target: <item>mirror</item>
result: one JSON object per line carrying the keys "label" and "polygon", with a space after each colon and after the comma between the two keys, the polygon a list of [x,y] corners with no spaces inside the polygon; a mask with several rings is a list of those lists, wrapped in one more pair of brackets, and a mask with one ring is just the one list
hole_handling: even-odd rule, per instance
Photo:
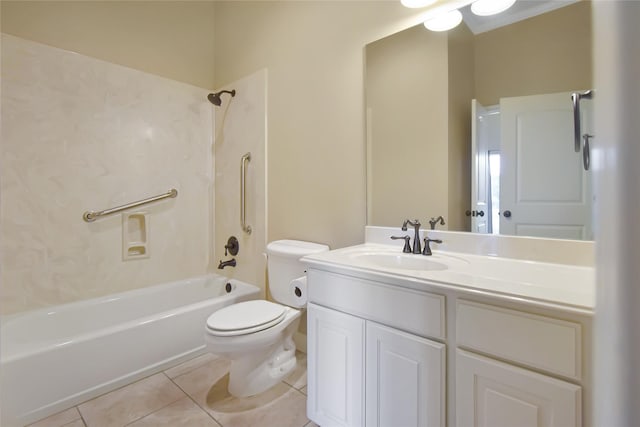
{"label": "mirror", "polygon": [[[540,6],[553,3],[553,11],[539,7],[527,20],[520,9],[511,15],[468,19],[470,12],[464,9],[465,22],[450,32],[436,33],[418,25],[369,44],[365,47],[365,70],[367,157],[367,225],[399,227],[405,218],[420,218],[427,229],[429,219],[444,216],[446,224],[436,228],[457,231],[488,232],[558,238],[591,239],[590,220],[590,172],[582,170],[582,155],[573,151],[573,134],[564,134],[574,123],[561,120],[572,120],[570,93],[592,88],[591,41],[591,4],[587,0],[566,2],[519,0],[516,5]],[[554,210],[563,214],[562,225],[541,226],[539,201],[555,201]],[[530,129],[532,145],[525,147],[520,139],[516,148],[507,149],[507,142],[501,140],[504,132],[512,132],[519,137],[522,129]],[[553,106],[542,112],[534,101],[559,98],[562,103],[558,118],[550,116]],[[478,196],[478,187],[485,188],[491,203],[484,205]],[[516,191],[516,204],[504,206],[509,191]],[[572,172],[556,178],[552,170],[570,168]],[[558,121],[561,135],[550,134],[553,120]],[[585,207],[579,214],[568,208],[577,203]],[[534,113],[517,108],[535,104]],[[478,132],[490,140],[477,144]],[[512,151],[521,155],[515,160],[507,156]],[[532,177],[528,182],[521,179],[524,175]]]}

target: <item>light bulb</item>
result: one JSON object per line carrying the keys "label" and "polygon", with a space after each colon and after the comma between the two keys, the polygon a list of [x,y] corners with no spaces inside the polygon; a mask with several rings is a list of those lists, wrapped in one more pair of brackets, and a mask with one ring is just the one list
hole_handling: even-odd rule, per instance
{"label": "light bulb", "polygon": [[406,7],[409,8],[421,8],[430,5],[436,1],[437,0],[401,0],[401,4]]}
{"label": "light bulb", "polygon": [[471,4],[471,10],[475,15],[482,16],[488,16],[500,13],[510,8],[517,0],[478,0]]}
{"label": "light bulb", "polygon": [[432,31],[446,31],[454,28],[461,23],[462,19],[462,14],[456,9],[449,12],[439,15],[424,22],[424,26],[428,29]]}

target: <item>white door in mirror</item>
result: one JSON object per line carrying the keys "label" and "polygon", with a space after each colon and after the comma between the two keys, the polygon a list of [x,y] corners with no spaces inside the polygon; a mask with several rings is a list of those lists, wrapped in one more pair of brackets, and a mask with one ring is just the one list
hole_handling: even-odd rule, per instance
{"label": "white door in mirror", "polygon": [[583,240],[592,238],[591,201],[591,175],[582,167],[582,156],[574,151],[573,126],[573,114],[570,92],[500,99],[501,133],[501,183],[500,207],[503,211],[510,210],[511,216],[501,215],[500,230],[503,234]]}

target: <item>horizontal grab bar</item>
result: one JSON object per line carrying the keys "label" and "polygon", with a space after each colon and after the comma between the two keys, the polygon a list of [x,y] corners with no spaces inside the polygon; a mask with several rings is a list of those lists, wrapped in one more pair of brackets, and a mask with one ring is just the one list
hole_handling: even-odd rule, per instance
{"label": "horizontal grab bar", "polygon": [[171,189],[166,193],[138,201],[116,207],[100,211],[86,211],[83,215],[83,219],[87,222],[91,222],[95,221],[98,217],[108,215],[122,211],[128,209],[136,207],[157,201],[167,198],[173,198],[177,197],[178,193],[177,189]]}

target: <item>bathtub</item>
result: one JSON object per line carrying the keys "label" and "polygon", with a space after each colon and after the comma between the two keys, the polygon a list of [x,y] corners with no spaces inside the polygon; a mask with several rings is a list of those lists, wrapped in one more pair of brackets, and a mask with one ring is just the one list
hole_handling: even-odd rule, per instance
{"label": "bathtub", "polygon": [[260,290],[255,286],[216,275],[211,275],[181,281],[168,283],[99,298],[7,316],[0,319],[0,381],[2,427],[22,426],[164,369],[205,352],[204,333],[206,318],[215,310],[235,302],[259,298]]}

